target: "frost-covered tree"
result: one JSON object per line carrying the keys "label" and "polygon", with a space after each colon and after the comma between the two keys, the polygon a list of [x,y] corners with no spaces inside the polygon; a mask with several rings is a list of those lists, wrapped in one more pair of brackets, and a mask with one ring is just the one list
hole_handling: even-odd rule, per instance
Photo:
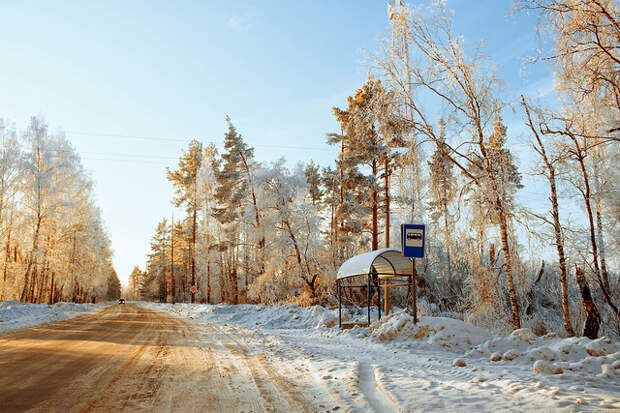
{"label": "frost-covered tree", "polygon": [[[551,214],[551,222],[546,217],[542,217],[543,221],[551,225],[553,229],[554,237],[553,237],[558,256],[559,270],[559,279],[561,286],[561,300],[564,329],[569,336],[575,335],[571,322],[569,306],[567,274],[567,267],[565,249],[564,231],[560,221],[557,182],[558,177],[557,168],[563,157],[562,153],[554,153],[548,150],[547,146],[543,141],[543,132],[539,129],[540,122],[534,123],[529,107],[524,97],[522,95],[522,102],[527,118],[528,125],[534,136],[533,147],[542,160],[542,175],[544,175],[548,182],[550,190]],[[543,116],[539,112],[539,119]]]}
{"label": "frost-covered tree", "polygon": [[0,300],[4,299],[11,263],[11,251],[15,250],[17,236],[15,224],[19,215],[16,196],[19,191],[20,182],[23,171],[22,153],[20,149],[15,129],[10,127],[5,126],[3,120],[0,118],[0,136],[2,143],[0,158],[0,239],[5,240],[5,244],[0,246],[0,251],[3,251],[2,258],[2,287],[0,290]]}
{"label": "frost-covered tree", "polygon": [[445,143],[445,122],[440,118],[439,129],[439,145],[431,157],[429,164],[430,186],[430,193],[431,199],[429,206],[432,212],[431,217],[436,224],[442,219],[445,247],[447,255],[447,260],[448,272],[451,273],[451,253],[452,244],[451,233],[453,230],[453,224],[449,208],[456,197],[456,178],[453,172],[454,166],[452,162],[444,155],[445,150],[438,149]]}
{"label": "frost-covered tree", "polygon": [[286,273],[285,269],[291,256],[298,279],[308,288],[311,300],[315,302],[317,293],[317,280],[320,274],[320,263],[319,256],[322,249],[322,241],[320,227],[321,217],[316,207],[307,197],[308,187],[306,173],[301,165],[292,173],[283,166],[284,161],[280,160],[267,169],[263,170],[261,181],[267,196],[265,206],[270,215],[266,217],[276,230],[269,236],[270,248],[284,252],[284,255],[276,254],[271,256],[271,267],[278,266],[281,272]]}
{"label": "frost-covered tree", "polygon": [[215,191],[215,198],[218,204],[213,209],[213,215],[225,229],[224,237],[218,246],[228,257],[222,255],[221,266],[227,268],[229,281],[232,289],[232,301],[236,303],[239,299],[239,252],[243,253],[243,260],[246,264],[246,281],[249,268],[250,250],[239,251],[240,244],[248,244],[243,240],[255,243],[259,255],[263,253],[265,242],[254,174],[256,167],[253,158],[253,148],[249,148],[228,117],[228,130],[225,136],[224,151],[221,155],[221,163],[218,167],[215,175],[217,184]]}
{"label": "frost-covered tree", "polygon": [[[185,203],[188,213],[192,218],[192,235],[190,247],[191,275],[191,286],[196,285],[196,278],[195,259],[194,254],[196,242],[196,233],[198,212],[201,206],[199,202],[198,189],[198,175],[201,165],[203,148],[201,143],[193,139],[189,145],[187,152],[183,154],[179,160],[178,170],[172,171],[168,168],[167,173],[168,180],[172,182],[175,188],[176,196],[173,200],[173,204],[178,207]],[[195,294],[192,290],[191,295],[191,302],[193,303],[195,299]]]}
{"label": "frost-covered tree", "polygon": [[304,171],[306,176],[306,180],[308,187],[309,195],[313,205],[315,205],[320,202],[324,194],[321,188],[321,180],[320,167],[311,160],[306,166]]}
{"label": "frost-covered tree", "polygon": [[620,42],[620,9],[616,0],[522,0],[518,2],[522,8],[538,11],[540,15],[539,31],[547,41],[540,50],[540,55],[535,57],[533,61],[552,61],[557,69],[556,75],[559,89],[569,95],[573,101],[579,102],[593,96],[603,97],[603,104],[609,117],[607,126],[600,131],[602,136],[609,135],[620,128],[620,73],[617,68],[620,63],[620,50],[618,46]]}
{"label": "frost-covered tree", "polygon": [[217,185],[217,179],[216,181],[218,152],[214,144],[211,143],[205,147],[202,165],[199,174],[200,199],[204,209],[204,218],[199,224],[199,230],[203,235],[199,241],[197,248],[197,257],[199,265],[204,275],[203,280],[204,284],[201,289],[206,294],[205,298],[207,303],[212,303],[214,285],[212,282],[214,271],[214,266],[217,259],[217,255],[215,250],[217,236],[215,234],[220,232],[221,224],[212,217],[212,211],[216,206],[216,200],[215,193]]}
{"label": "frost-covered tree", "polygon": [[[512,260],[508,236],[508,222],[511,214],[508,188],[503,188],[504,179],[510,170],[502,166],[501,160],[508,159],[506,150],[489,139],[492,134],[499,140],[500,135],[498,130],[493,131],[489,126],[500,113],[504,105],[499,98],[499,81],[495,75],[491,64],[480,55],[468,56],[463,38],[454,33],[451,26],[451,19],[445,11],[443,3],[434,3],[427,14],[421,7],[408,15],[407,41],[413,64],[401,62],[404,57],[396,57],[388,50],[376,62],[387,78],[388,84],[396,90],[408,115],[403,117],[415,134],[432,142],[477,189],[478,193],[485,197],[485,203],[491,207],[500,231],[508,291],[511,307],[513,328],[520,328],[519,306],[513,279]],[[437,126],[439,118],[446,120],[446,130],[451,138],[451,142],[442,142]],[[436,107],[441,107],[444,111],[436,111]]]}
{"label": "frost-covered tree", "polygon": [[[341,137],[346,145],[346,150],[341,155],[340,161],[344,170],[349,171],[348,180],[357,181],[355,187],[368,187],[368,205],[371,216],[369,220],[370,224],[371,246],[372,250],[378,249],[379,229],[379,218],[381,182],[379,178],[384,178],[385,195],[383,200],[386,204],[386,233],[389,234],[389,192],[388,179],[397,155],[392,149],[405,147],[405,143],[403,137],[404,125],[395,114],[395,102],[393,94],[385,90],[380,81],[370,78],[362,88],[356,91],[355,95],[348,98],[348,107],[345,111],[334,107],[334,113],[337,119],[341,124],[346,135]],[[338,135],[331,135],[331,143],[337,143]],[[369,173],[363,174],[366,169]],[[383,166],[383,174],[380,173]]]}
{"label": "frost-covered tree", "polygon": [[321,176],[321,185],[324,189],[324,204],[328,211],[326,212],[329,217],[329,232],[326,232],[326,238],[329,245],[331,266],[335,272],[341,263],[340,250],[338,243],[338,224],[337,211],[339,204],[340,181],[338,171],[328,167],[322,169]]}
{"label": "frost-covered tree", "polygon": [[158,223],[151,241],[151,251],[148,255],[146,270],[144,276],[144,283],[148,288],[152,298],[156,298],[161,302],[166,302],[170,285],[169,277],[170,261],[169,255],[170,251],[170,242],[169,238],[170,230],[167,220],[165,218]]}
{"label": "frost-covered tree", "polygon": [[54,303],[60,300],[70,300],[81,302],[105,299],[118,294],[117,278],[111,263],[112,251],[100,214],[92,199],[92,183],[83,169],[78,155],[62,134],[51,134],[43,120],[32,118],[29,127],[21,140],[16,139],[17,134],[13,128],[3,128],[0,167],[0,242],[2,254],[2,275],[0,279],[0,299],[18,299],[28,302],[43,303]]}

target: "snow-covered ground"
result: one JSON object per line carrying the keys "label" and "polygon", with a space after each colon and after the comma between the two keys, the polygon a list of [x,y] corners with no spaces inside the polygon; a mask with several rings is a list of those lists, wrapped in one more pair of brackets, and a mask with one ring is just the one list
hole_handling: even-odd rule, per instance
{"label": "snow-covered ground", "polygon": [[439,317],[423,317],[415,326],[410,316],[402,312],[392,314],[368,328],[357,327],[342,331],[337,328],[337,310],[328,310],[321,307],[304,308],[292,305],[242,305],[142,304],[151,309],[168,312],[211,330],[215,327],[236,337],[243,337],[243,344],[248,351],[266,358],[273,367],[281,371],[296,371],[313,383],[327,410],[362,411],[507,411],[579,411],[620,410],[620,344],[604,337],[594,340],[583,338],[560,338],[552,334],[538,338],[527,329],[517,330],[508,336],[502,337],[458,320]]}
{"label": "snow-covered ground", "polygon": [[[337,328],[337,311],[318,307],[304,308],[292,305],[218,305],[141,303],[144,307],[170,313],[190,322],[206,346],[208,335],[216,334],[222,345],[231,345],[226,340],[235,340],[234,348],[243,352],[228,356],[263,359],[268,367],[313,391],[316,409],[350,411],[508,411],[583,411],[620,410],[620,344],[604,337],[594,340],[583,338],[560,338],[551,334],[539,338],[526,329],[517,330],[508,336],[501,336],[455,319],[423,316],[417,325],[413,325],[411,317],[403,312],[396,312],[367,328],[357,327],[342,331]],[[12,301],[0,303],[0,332],[61,320],[96,311],[111,303],[81,304],[60,303],[52,306],[25,304]]]}
{"label": "snow-covered ground", "polygon": [[43,304],[29,304],[16,301],[2,301],[0,304],[0,332],[21,328],[25,328],[76,317],[82,315],[98,311],[104,307],[113,304],[110,302],[106,303],[88,304],[78,304],[61,302],[53,305]]}

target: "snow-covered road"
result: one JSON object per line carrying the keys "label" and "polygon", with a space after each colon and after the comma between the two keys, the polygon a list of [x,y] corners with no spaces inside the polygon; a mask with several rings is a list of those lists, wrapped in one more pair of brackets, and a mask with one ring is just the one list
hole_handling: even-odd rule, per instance
{"label": "snow-covered road", "polygon": [[20,329],[0,335],[0,412],[229,412],[310,412],[323,410],[322,403],[331,398],[305,373],[291,368],[276,369],[260,354],[248,351],[248,347],[257,343],[254,338],[221,327],[214,323],[200,327],[165,313],[150,311],[134,304],[110,306],[95,314],[31,329]]}

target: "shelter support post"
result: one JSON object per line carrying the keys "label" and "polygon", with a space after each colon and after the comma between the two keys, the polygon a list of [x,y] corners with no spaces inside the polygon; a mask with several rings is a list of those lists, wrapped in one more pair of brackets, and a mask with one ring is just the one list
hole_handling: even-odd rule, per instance
{"label": "shelter support post", "polygon": [[339,308],[339,327],[341,330],[342,326],[342,314],[341,287],[341,283],[339,279],[337,281],[338,296]]}
{"label": "shelter support post", "polygon": [[377,278],[377,290],[378,306],[377,304],[378,312],[378,318],[380,321],[381,317],[381,295],[380,280],[381,279]]}
{"label": "shelter support post", "polygon": [[369,273],[368,278],[367,298],[367,302],[368,322],[368,326],[370,326],[371,322],[371,312],[370,308],[371,302],[370,303],[371,295],[371,277]]}
{"label": "shelter support post", "polygon": [[384,296],[383,304],[384,308],[384,313],[386,316],[389,312],[390,308],[389,291],[389,287],[386,282],[386,284],[384,284],[384,291],[385,289]]}
{"label": "shelter support post", "polygon": [[413,311],[414,324],[417,324],[417,302],[416,281],[416,273],[415,258],[411,258],[412,268],[412,274],[411,279],[412,289]]}

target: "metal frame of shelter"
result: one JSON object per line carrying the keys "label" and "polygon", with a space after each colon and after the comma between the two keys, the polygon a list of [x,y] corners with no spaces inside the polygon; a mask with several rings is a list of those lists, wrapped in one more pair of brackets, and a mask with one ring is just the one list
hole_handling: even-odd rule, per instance
{"label": "metal frame of shelter", "polygon": [[[368,325],[370,325],[371,315],[371,300],[373,288],[377,291],[378,320],[381,318],[381,287],[408,286],[408,299],[411,294],[412,288],[413,270],[410,258],[404,257],[399,249],[391,248],[386,248],[361,254],[351,258],[343,263],[337,272],[337,286],[339,306],[339,328],[342,328],[342,290],[346,288],[367,288],[367,297]],[[362,277],[367,276],[367,282],[363,284],[351,284],[351,280],[355,277]]]}

